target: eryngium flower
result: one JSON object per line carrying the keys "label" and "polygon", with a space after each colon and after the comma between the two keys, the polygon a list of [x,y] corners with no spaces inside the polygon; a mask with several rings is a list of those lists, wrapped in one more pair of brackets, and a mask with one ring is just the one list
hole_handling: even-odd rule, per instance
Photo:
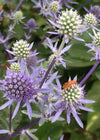
{"label": "eryngium flower", "polygon": [[30,53],[29,44],[26,42],[28,41],[20,40],[18,42],[17,40],[15,44],[14,42],[14,47],[12,48],[14,53],[16,57],[20,59],[20,58],[27,59],[25,58],[29,57],[29,51]]}
{"label": "eryngium flower", "polygon": [[66,116],[68,124],[70,123],[70,118],[71,112],[73,116],[79,125],[79,126],[83,128],[83,124],[78,115],[78,111],[81,109],[81,110],[90,111],[94,111],[91,109],[89,109],[83,106],[83,104],[88,103],[92,103],[95,101],[85,99],[84,90],[84,86],[82,87],[80,87],[76,80],[77,80],[77,77],[75,77],[72,81],[70,77],[68,81],[68,82],[63,85],[63,88],[61,85],[58,79],[57,80],[57,85],[59,86],[55,87],[55,88],[58,93],[57,96],[57,102],[55,104],[57,111],[57,112],[52,120],[52,122],[55,122],[57,120],[64,110],[65,110],[67,114]]}
{"label": "eryngium flower", "polygon": [[23,13],[21,11],[17,11],[13,16],[13,19],[18,23],[19,21],[20,23],[23,18]]}
{"label": "eryngium flower", "polygon": [[94,34],[96,35],[92,36],[90,33],[90,37],[91,36],[93,40],[92,43],[86,43],[85,45],[91,49],[87,52],[94,52],[91,54],[95,57],[91,58],[91,62],[93,60],[100,60],[100,32],[98,32]]}
{"label": "eryngium flower", "polygon": [[27,24],[24,25],[27,26],[23,28],[25,29],[29,29],[29,32],[33,31],[31,30],[36,31],[34,30],[38,28],[37,26],[36,28],[36,23],[35,19],[32,18],[28,20]]}
{"label": "eryngium flower", "polygon": [[95,6],[91,6],[90,12],[96,16],[96,17],[100,17],[100,6],[98,5],[93,5]]}
{"label": "eryngium flower", "polygon": [[34,84],[30,78],[28,77],[27,76],[24,71],[22,74],[22,72],[18,73],[16,72],[12,72],[9,68],[7,71],[7,75],[6,75],[4,80],[0,81],[0,83],[2,83],[1,87],[0,85],[0,90],[4,91],[4,97],[7,97],[5,98],[9,100],[6,103],[0,107],[0,110],[4,109],[6,107],[11,105],[15,100],[17,103],[17,105],[14,111],[12,118],[13,119],[16,115],[22,102],[26,103],[28,115],[31,120],[32,115],[32,111],[29,101],[30,99],[34,101],[32,102],[36,101],[34,99],[36,94],[37,94],[36,90],[34,88]]}
{"label": "eryngium flower", "polygon": [[59,2],[58,1],[54,1],[50,3],[49,8],[50,12],[55,13],[57,13],[60,7]]}
{"label": "eryngium flower", "polygon": [[26,43],[28,42],[24,40],[18,40],[20,41],[16,41],[13,45],[13,49],[12,47],[13,51],[13,52],[9,50],[7,50],[9,54],[10,53],[13,54],[15,56],[14,60],[21,60],[21,59],[25,60],[30,56],[33,56],[31,55],[30,55],[30,51],[33,45],[33,43],[29,44],[30,43]]}
{"label": "eryngium flower", "polygon": [[95,26],[97,24],[97,20],[95,15],[91,13],[87,13],[84,17],[84,21],[86,25],[90,27],[91,25]]}
{"label": "eryngium flower", "polygon": [[61,15],[59,17],[57,22],[59,30],[58,28],[58,32],[61,34],[64,34],[66,37],[71,38],[74,36],[76,36],[79,30],[80,25],[82,21],[81,21],[80,17],[77,12],[78,11],[73,11],[71,8],[70,10],[66,9],[66,11],[63,11]]}
{"label": "eryngium flower", "polygon": [[14,63],[11,64],[10,69],[13,71],[20,72],[21,70],[19,63],[14,62]]}

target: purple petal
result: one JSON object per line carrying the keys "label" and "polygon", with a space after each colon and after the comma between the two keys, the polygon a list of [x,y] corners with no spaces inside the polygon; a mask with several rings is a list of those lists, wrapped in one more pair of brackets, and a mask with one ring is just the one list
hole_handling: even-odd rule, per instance
{"label": "purple petal", "polygon": [[5,108],[13,103],[13,100],[10,100],[4,104],[0,107],[0,111],[1,110]]}
{"label": "purple petal", "polygon": [[64,136],[64,135],[59,139],[62,140],[63,140]]}
{"label": "purple petal", "polygon": [[12,116],[12,119],[15,117],[19,109],[21,101],[19,102],[18,102],[16,107]]}
{"label": "purple petal", "polygon": [[60,109],[55,115],[52,120],[53,123],[54,121],[55,123],[56,119],[57,121],[63,111],[63,109]]}
{"label": "purple petal", "polygon": [[83,124],[79,117],[78,117],[77,113],[72,112],[73,115],[75,119],[79,125],[79,126],[83,128]]}
{"label": "purple petal", "polygon": [[67,111],[67,121],[69,125],[70,122],[70,111]]}
{"label": "purple petal", "polygon": [[83,41],[84,43],[84,40],[78,37],[74,37],[75,39],[79,41]]}
{"label": "purple petal", "polygon": [[67,46],[59,53],[61,54],[65,53],[67,51],[71,48],[71,45]]}
{"label": "purple petal", "polygon": [[48,20],[52,25],[58,28],[59,28],[57,24],[50,20]]}
{"label": "purple petal", "polygon": [[57,32],[48,32],[46,33],[55,34],[60,34]]}
{"label": "purple petal", "polygon": [[80,99],[77,101],[79,101],[84,104],[87,103],[85,104],[90,103],[94,103],[96,101],[85,99]]}
{"label": "purple petal", "polygon": [[32,49],[34,42],[32,42],[29,47],[30,51]]}
{"label": "purple petal", "polygon": [[93,112],[93,110],[82,106],[79,106],[80,109],[87,111]]}
{"label": "purple petal", "polygon": [[9,132],[9,130],[2,130],[4,129],[0,130],[0,134],[10,133]]}
{"label": "purple petal", "polygon": [[32,109],[30,104],[28,100],[27,103],[26,101],[28,115],[30,120],[31,120],[32,116]]}
{"label": "purple petal", "polygon": [[10,51],[11,50],[6,50],[7,52],[13,55],[14,55],[14,52]]}

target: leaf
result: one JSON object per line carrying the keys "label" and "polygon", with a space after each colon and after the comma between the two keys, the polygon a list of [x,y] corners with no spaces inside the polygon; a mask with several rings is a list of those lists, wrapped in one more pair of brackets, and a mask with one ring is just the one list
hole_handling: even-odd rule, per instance
{"label": "leaf", "polygon": [[63,130],[62,122],[56,121],[58,122],[53,123],[47,122],[49,123],[46,123],[40,127],[38,129],[36,133],[36,135],[39,139],[40,140],[47,140],[49,136],[51,139],[52,140],[59,140],[62,135],[62,130],[63,132],[62,128]]}
{"label": "leaf", "polygon": [[86,107],[88,107],[94,110],[94,112],[88,112],[88,117],[86,129],[87,131],[94,132],[99,128],[100,128],[100,81],[96,81],[93,85],[92,87],[87,94],[87,98],[90,99],[95,100],[93,101],[97,101],[95,103],[86,105]]}
{"label": "leaf", "polygon": [[74,132],[72,132],[70,139],[71,140],[92,140],[92,136],[88,133],[84,133],[86,134],[82,133],[76,132],[78,133]]}

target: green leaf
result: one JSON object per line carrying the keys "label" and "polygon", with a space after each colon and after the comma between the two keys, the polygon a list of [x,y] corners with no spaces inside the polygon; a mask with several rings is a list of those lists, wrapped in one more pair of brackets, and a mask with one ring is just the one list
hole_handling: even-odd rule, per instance
{"label": "green leaf", "polygon": [[88,92],[87,97],[89,99],[93,99],[91,100],[97,101],[95,103],[86,105],[86,106],[91,108],[95,111],[94,112],[90,112],[88,113],[88,117],[86,129],[87,130],[91,132],[95,132],[99,127],[100,129],[100,81],[96,81],[93,85],[90,91]]}
{"label": "green leaf", "polygon": [[62,130],[63,132],[62,127],[63,129],[62,124],[62,122],[57,121],[57,122],[51,124],[50,122],[46,123],[40,127],[39,128],[36,133],[36,135],[39,139],[40,140],[47,140],[49,136],[51,139],[52,140],[59,140],[62,135]]}

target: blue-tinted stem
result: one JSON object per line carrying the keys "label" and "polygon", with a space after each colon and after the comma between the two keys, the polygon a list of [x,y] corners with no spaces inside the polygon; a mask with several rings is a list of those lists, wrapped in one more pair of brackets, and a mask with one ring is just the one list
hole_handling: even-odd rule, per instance
{"label": "blue-tinted stem", "polygon": [[56,61],[56,57],[55,56],[49,67],[46,73],[45,74],[43,79],[40,84],[39,88],[41,88],[45,80],[52,69]]}
{"label": "blue-tinted stem", "polygon": [[1,139],[4,140],[9,140],[14,137],[18,135],[23,131],[24,131],[29,128],[38,123],[40,119],[40,118],[30,123],[23,127],[12,133],[8,135]]}
{"label": "blue-tinted stem", "polygon": [[10,109],[9,122],[9,130],[11,134],[11,126],[12,114],[12,105],[11,104]]}
{"label": "blue-tinted stem", "polygon": [[25,130],[24,133],[31,139],[29,140],[34,140]]}
{"label": "blue-tinted stem", "polygon": [[21,5],[23,1],[24,0],[20,0],[14,12],[16,12],[19,8]]}
{"label": "blue-tinted stem", "polygon": [[87,1],[79,7],[76,9],[79,10],[90,2],[93,0],[89,0]]}
{"label": "blue-tinted stem", "polygon": [[[6,42],[2,43],[4,44],[6,50],[10,50],[8,48],[8,44],[7,46]],[[9,53],[8,52],[10,59],[12,59],[12,55]]]}
{"label": "blue-tinted stem", "polygon": [[96,68],[100,63],[100,61],[98,59],[96,62],[90,70],[82,80],[79,84],[81,87],[83,85],[90,76],[94,71]]}

